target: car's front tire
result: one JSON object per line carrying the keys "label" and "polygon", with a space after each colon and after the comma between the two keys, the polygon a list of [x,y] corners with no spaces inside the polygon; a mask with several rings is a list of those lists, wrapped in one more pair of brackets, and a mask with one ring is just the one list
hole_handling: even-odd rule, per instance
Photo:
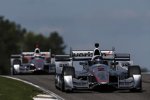
{"label": "car's front tire", "polygon": [[[134,66],[129,66],[128,69],[128,77],[133,77],[133,75],[141,75],[141,71],[140,66],[136,65],[132,65]],[[134,87],[129,90],[132,92],[138,92],[142,91],[142,78],[141,78],[137,81],[139,81],[137,87]]]}

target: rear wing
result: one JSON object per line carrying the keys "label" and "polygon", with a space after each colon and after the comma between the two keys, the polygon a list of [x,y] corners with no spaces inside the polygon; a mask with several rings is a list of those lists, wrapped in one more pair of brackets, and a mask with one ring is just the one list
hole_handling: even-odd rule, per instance
{"label": "rear wing", "polygon": [[41,52],[41,55],[44,57],[51,57],[51,52]]}
{"label": "rear wing", "polygon": [[22,55],[25,56],[33,56],[34,52],[22,52]]}
{"label": "rear wing", "polygon": [[[25,56],[30,57],[34,56],[34,52],[22,52],[22,55]],[[44,57],[51,57],[51,52],[40,52],[41,56]]]}
{"label": "rear wing", "polygon": [[[130,61],[130,54],[124,53],[116,53],[112,50],[101,50],[100,53],[101,51],[101,55],[103,59],[103,60],[107,60],[122,61]],[[91,60],[94,55],[93,56],[94,51],[92,50],[75,50],[71,51],[71,56],[73,61],[78,61]]]}
{"label": "rear wing", "polygon": [[[73,50],[71,53],[71,58],[72,56],[73,60],[91,60],[94,54],[93,55],[94,51],[92,50]],[[114,57],[114,51],[110,50],[102,50],[101,53],[103,59],[113,59]]]}

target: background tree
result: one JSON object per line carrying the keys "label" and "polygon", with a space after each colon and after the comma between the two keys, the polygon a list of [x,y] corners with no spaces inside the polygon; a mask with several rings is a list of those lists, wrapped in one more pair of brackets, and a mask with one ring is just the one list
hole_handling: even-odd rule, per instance
{"label": "background tree", "polygon": [[11,54],[16,53],[18,53],[20,49],[19,47],[21,39],[23,39],[23,37],[26,32],[26,30],[21,28],[19,24],[18,26],[15,22],[11,22],[7,19],[3,19],[5,18],[1,16],[0,19],[0,48],[1,46],[0,51],[0,72],[1,74],[5,74],[8,73],[10,59],[9,59]]}
{"label": "background tree", "polygon": [[36,34],[29,32],[31,33],[27,33],[24,38],[24,42],[23,51],[33,51],[36,45],[37,44],[38,44],[40,49],[42,50],[40,51],[49,51],[47,50],[51,49],[51,52],[54,54],[64,54],[64,49],[67,47],[64,45],[64,41],[63,39],[59,34],[58,32],[53,32],[49,34],[49,37],[46,37],[41,34]]}
{"label": "background tree", "polygon": [[66,47],[66,45],[64,45],[64,41],[62,37],[56,32],[53,32],[49,35],[48,40],[48,44],[52,51],[52,53],[57,54],[64,54],[64,50]]}
{"label": "background tree", "polygon": [[145,67],[143,68],[141,68],[141,72],[149,72],[149,70]]}
{"label": "background tree", "polygon": [[22,47],[21,46],[22,51],[33,51],[35,47],[36,41],[35,37],[37,36],[32,32],[30,32],[28,33],[24,36]]}
{"label": "background tree", "polygon": [[50,48],[53,54],[64,54],[64,50],[66,46],[64,44],[63,38],[60,36],[58,32],[54,32],[50,33],[49,37],[47,37],[41,34],[36,34],[33,32],[27,32],[26,29],[22,28],[21,29],[21,25],[17,24],[14,22],[10,21],[2,16],[0,16],[0,74],[8,74],[10,69],[10,55],[13,54],[18,54],[22,52],[20,51],[33,51],[35,49],[35,45],[38,44],[42,52],[43,51],[48,51]]}

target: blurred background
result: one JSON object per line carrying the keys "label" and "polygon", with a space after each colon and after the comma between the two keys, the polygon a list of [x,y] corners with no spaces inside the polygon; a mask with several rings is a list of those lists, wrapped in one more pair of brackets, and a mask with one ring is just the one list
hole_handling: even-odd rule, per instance
{"label": "blurred background", "polygon": [[150,70],[150,44],[149,46],[150,40],[150,0],[0,0],[0,74],[9,74],[10,65],[9,67],[10,59],[10,55],[19,53],[22,51],[33,51],[37,43],[42,51],[48,51],[50,48],[54,54],[60,54],[69,53],[70,46],[74,49],[90,49],[90,50],[94,48],[94,43],[96,42],[100,43],[100,49],[110,49],[115,46],[116,52],[125,53],[130,53],[131,57],[135,64],[139,64],[144,72],[145,71]]}

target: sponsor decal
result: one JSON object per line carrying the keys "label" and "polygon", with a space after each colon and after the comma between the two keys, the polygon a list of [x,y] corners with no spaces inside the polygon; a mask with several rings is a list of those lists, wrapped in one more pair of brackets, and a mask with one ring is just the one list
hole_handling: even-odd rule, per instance
{"label": "sponsor decal", "polygon": [[93,53],[91,52],[77,52],[75,53],[76,52],[72,53],[72,56],[75,57],[92,57],[93,55]]}
{"label": "sponsor decal", "polygon": [[112,51],[102,51],[102,56],[110,56],[114,53]]}

